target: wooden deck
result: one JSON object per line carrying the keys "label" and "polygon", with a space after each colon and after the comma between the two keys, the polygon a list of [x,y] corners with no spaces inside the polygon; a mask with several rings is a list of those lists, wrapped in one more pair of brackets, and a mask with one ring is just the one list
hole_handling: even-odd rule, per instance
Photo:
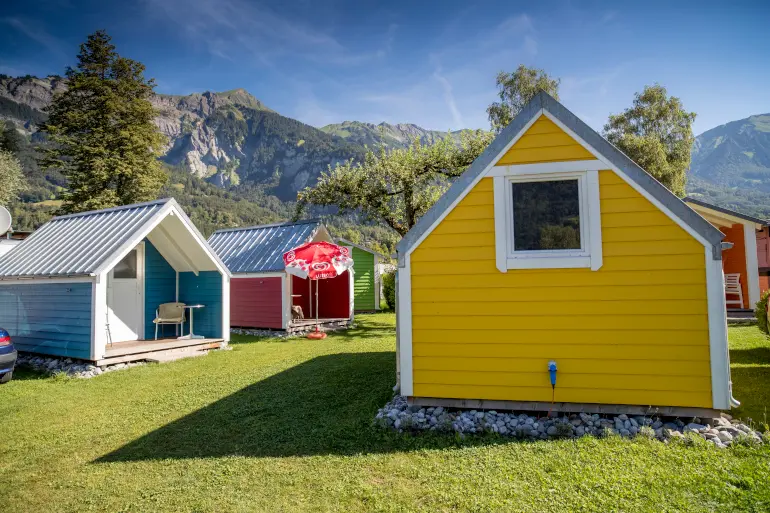
{"label": "wooden deck", "polygon": [[118,342],[107,346],[104,358],[96,361],[94,365],[101,366],[134,361],[151,360],[162,358],[178,353],[189,353],[221,348],[224,344],[224,339],[188,339],[166,338],[167,339]]}

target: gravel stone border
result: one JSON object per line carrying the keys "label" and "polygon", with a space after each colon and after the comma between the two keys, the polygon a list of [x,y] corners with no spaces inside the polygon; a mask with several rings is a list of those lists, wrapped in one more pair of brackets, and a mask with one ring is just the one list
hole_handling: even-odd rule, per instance
{"label": "gravel stone border", "polygon": [[230,331],[231,334],[235,334],[252,336],[263,337],[288,338],[294,337],[299,335],[290,334],[285,331],[279,330],[255,329],[239,328],[231,328]]}
{"label": "gravel stone border", "polygon": [[[310,326],[307,330],[299,332],[289,332],[281,330],[260,329],[242,328],[235,328],[231,327],[230,332],[231,334],[235,334],[262,337],[285,338],[283,339],[294,338],[303,338],[309,333],[315,330],[315,326]],[[343,327],[331,326],[324,326],[322,331],[328,333],[355,328],[354,324],[352,322]]]}
{"label": "gravel stone border", "polygon": [[449,433],[453,432],[463,436],[470,434],[495,433],[504,436],[523,439],[540,440],[589,436],[602,437],[616,435],[627,438],[641,436],[662,441],[667,443],[674,438],[685,438],[687,433],[693,433],[721,448],[728,447],[734,443],[759,444],[770,442],[767,436],[724,414],[720,418],[700,420],[696,418],[686,424],[682,419],[656,416],[603,415],[583,413],[563,414],[554,417],[540,416],[524,413],[452,409],[440,407],[409,406],[404,396],[396,396],[378,411],[373,422],[375,426],[398,432],[411,432],[432,431]]}
{"label": "gravel stone border", "polygon": [[91,362],[72,358],[47,357],[30,354],[19,353],[16,364],[17,368],[23,366],[49,375],[62,374],[76,378],[91,378],[107,372],[115,371],[146,364],[146,362],[134,362],[122,363],[104,366],[94,366]]}

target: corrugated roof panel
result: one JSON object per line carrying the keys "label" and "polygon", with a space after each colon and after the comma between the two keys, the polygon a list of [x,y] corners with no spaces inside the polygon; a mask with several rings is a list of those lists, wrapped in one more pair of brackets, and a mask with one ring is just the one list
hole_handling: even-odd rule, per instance
{"label": "corrugated roof panel", "polygon": [[87,275],[91,274],[162,208],[169,200],[165,199],[152,202],[96,211],[57,217],[45,224],[0,260],[0,277],[41,277]]}
{"label": "corrugated roof panel", "polygon": [[232,273],[245,273],[274,272],[284,270],[283,254],[291,249],[300,245],[307,241],[314,235],[320,224],[319,220],[313,220],[296,223],[286,223],[216,231],[208,240],[209,244]]}

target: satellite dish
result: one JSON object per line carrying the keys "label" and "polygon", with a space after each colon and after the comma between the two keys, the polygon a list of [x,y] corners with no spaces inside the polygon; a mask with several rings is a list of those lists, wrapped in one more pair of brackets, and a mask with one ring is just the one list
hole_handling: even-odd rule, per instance
{"label": "satellite dish", "polygon": [[4,207],[0,206],[0,236],[6,233],[11,229],[12,218],[10,212]]}

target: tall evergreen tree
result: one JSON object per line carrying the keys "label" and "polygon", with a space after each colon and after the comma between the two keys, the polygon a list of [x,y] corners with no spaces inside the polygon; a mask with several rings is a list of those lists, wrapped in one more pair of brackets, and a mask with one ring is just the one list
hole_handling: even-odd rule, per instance
{"label": "tall evergreen tree", "polygon": [[17,194],[25,188],[25,182],[21,164],[15,154],[18,152],[22,143],[22,139],[12,124],[0,120],[0,206],[6,206],[12,201],[17,199]]}
{"label": "tall evergreen tree", "polygon": [[68,68],[66,72],[68,86],[66,91],[55,96],[48,110],[49,118],[42,128],[53,144],[47,149],[43,163],[47,168],[59,169],[67,179],[67,190],[63,195],[62,213],[70,213],[110,207],[155,199],[168,178],[157,159],[165,139],[153,123],[156,112],[149,100],[155,85],[152,79],[146,80],[143,75],[145,68],[141,63],[119,56],[106,31],[100,30],[89,36],[86,42],[81,45],[76,68]]}

